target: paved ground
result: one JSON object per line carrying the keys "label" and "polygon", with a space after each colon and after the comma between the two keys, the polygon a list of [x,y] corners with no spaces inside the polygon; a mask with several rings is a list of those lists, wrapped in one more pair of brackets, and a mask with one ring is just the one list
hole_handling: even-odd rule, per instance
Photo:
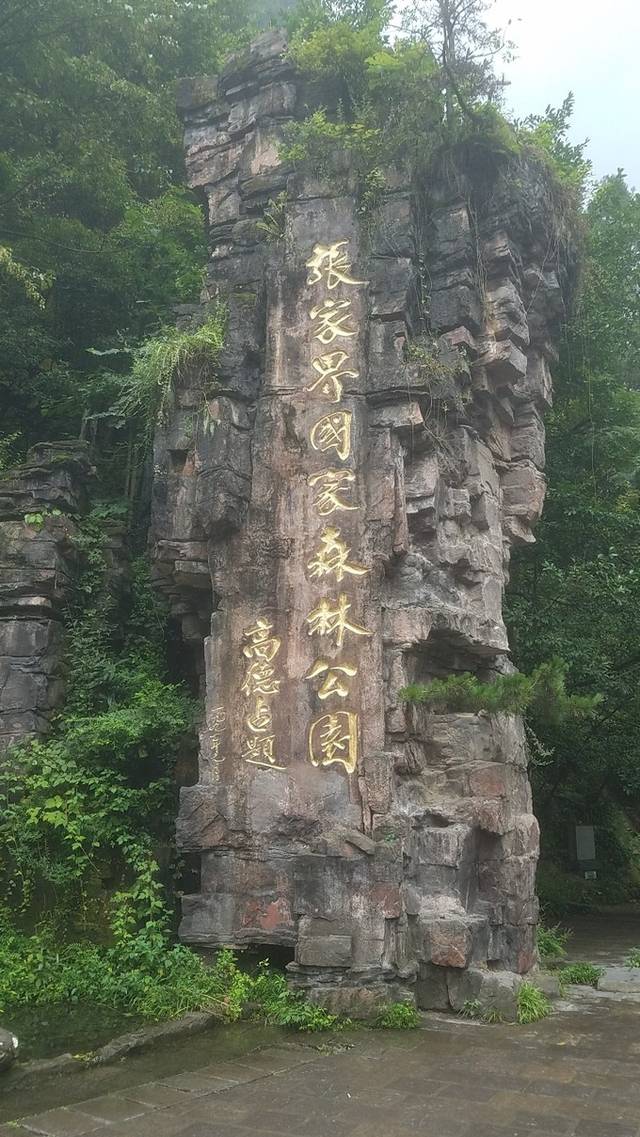
{"label": "paved ground", "polygon": [[169,1076],[82,1101],[73,1100],[73,1078],[67,1079],[67,1104],[0,1127],[0,1137],[85,1137],[306,1137],[416,1137],[616,1137],[640,1137],[640,1003],[608,1001],[595,995],[583,996],[535,1027],[489,1026],[429,1015],[422,1030],[393,1034],[361,1030],[326,1042],[321,1038],[288,1041],[229,1060],[218,1060],[195,1071]]}
{"label": "paved ground", "polygon": [[602,965],[622,965],[632,949],[640,946],[640,906],[627,906],[617,910],[613,909],[606,915],[599,913],[576,915],[567,920],[572,933],[567,946],[567,955],[573,961],[584,961]]}

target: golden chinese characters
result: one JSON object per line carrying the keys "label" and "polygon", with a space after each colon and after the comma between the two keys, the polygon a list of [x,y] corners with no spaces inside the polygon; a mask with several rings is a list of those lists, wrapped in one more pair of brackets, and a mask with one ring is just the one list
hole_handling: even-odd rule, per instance
{"label": "golden chinese characters", "polygon": [[259,659],[271,662],[281,647],[281,640],[270,635],[273,629],[272,624],[265,619],[258,619],[253,627],[246,630],[243,637],[245,641],[242,651],[245,657],[249,659]]}
{"label": "golden chinese characters", "polygon": [[357,505],[346,503],[340,495],[343,490],[356,480],[353,471],[330,468],[307,477],[308,484],[313,487],[317,487],[314,505],[319,515],[323,517],[331,515],[334,511],[353,511],[358,509]]}
{"label": "golden chinese characters", "polygon": [[281,640],[273,634],[273,625],[265,618],[260,618],[243,633],[242,653],[247,661],[241,688],[248,702],[244,723],[250,734],[244,737],[242,743],[242,757],[250,763],[271,768],[285,769],[278,765],[274,749],[273,720],[270,698],[279,692],[281,680],[277,676],[273,662],[281,647]]}
{"label": "golden chinese characters", "polygon": [[358,755],[358,716],[347,710],[327,714],[318,719],[310,726],[308,740],[308,752],[312,765],[325,767],[337,762],[342,763],[349,774],[353,773],[356,767]]}
{"label": "golden chinese characters", "polygon": [[282,770],[286,768],[281,765],[277,765],[274,750],[275,737],[272,735],[265,737],[253,737],[244,739],[242,747],[242,757],[249,763],[274,769]]}
{"label": "golden chinese characters", "polygon": [[257,696],[254,705],[253,711],[247,715],[245,721],[251,732],[255,734],[259,734],[272,728],[272,715],[271,710],[267,701],[263,696]]}
{"label": "golden chinese characters", "polygon": [[[340,762],[350,774],[355,770],[358,754],[359,715],[349,710],[326,714],[312,723],[308,732],[308,754],[313,765],[323,767]],[[328,524],[318,534],[306,566],[309,581],[354,582],[370,571],[354,557],[339,528]],[[346,592],[340,592],[337,598],[323,597],[305,618],[309,637],[328,637],[336,650],[341,650],[346,637],[369,637],[372,633],[350,616],[353,604]],[[337,512],[355,512],[359,507],[350,498],[357,477],[352,470],[332,467],[308,475],[307,482],[314,492],[313,507],[318,517],[325,518]],[[306,266],[308,270],[307,285],[323,285],[331,292],[339,286],[352,287],[367,283],[353,278],[346,239],[332,243],[316,244]],[[342,404],[345,380],[360,378],[360,372],[344,348],[317,355],[311,363],[315,376],[305,390],[335,406]],[[325,297],[310,309],[313,338],[325,345],[357,336],[351,299]],[[312,449],[321,453],[334,453],[340,461],[347,462],[353,454],[353,412],[342,409],[335,409],[314,422],[310,429],[309,439]],[[357,664],[341,659],[316,658],[307,671],[304,679],[318,682],[316,693],[320,700],[348,698],[350,684],[358,675]]]}
{"label": "golden chinese characters", "polygon": [[342,378],[358,378],[359,373],[351,369],[341,369],[343,364],[348,358],[347,353],[340,351],[335,351],[323,355],[313,360],[312,367],[318,374],[318,378],[306,388],[307,391],[319,393],[334,403],[339,403],[342,397],[343,389]]}
{"label": "golden chinese characters", "polygon": [[307,285],[312,285],[322,280],[324,275],[325,282],[329,290],[333,290],[339,283],[350,285],[360,285],[367,282],[355,280],[349,276],[351,269],[344,247],[348,245],[348,240],[342,240],[330,245],[315,244],[311,258],[306,263],[306,267],[310,270],[307,280]]}
{"label": "golden chinese characters", "polygon": [[351,454],[351,423],[352,417],[351,412],[339,411],[323,417],[315,423],[311,430],[310,437],[311,445],[316,451],[323,452],[334,450],[342,460],[346,460]]}
{"label": "golden chinese characters", "polygon": [[241,690],[249,697],[256,695],[273,695],[279,691],[280,680],[275,677],[275,671],[271,664],[261,660],[256,660],[245,669],[245,678]]}
{"label": "golden chinese characters", "polygon": [[343,646],[346,631],[359,636],[369,636],[373,633],[363,627],[348,620],[347,615],[351,608],[345,593],[340,593],[337,604],[324,599],[319,604],[306,618],[306,622],[309,626],[308,635],[335,636],[335,645],[340,648]]}
{"label": "golden chinese characters", "polygon": [[312,335],[324,345],[329,345],[337,338],[351,338],[357,334],[355,329],[347,326],[349,320],[351,316],[351,300],[337,301],[327,299],[310,310],[310,317],[317,324]]}
{"label": "golden chinese characters", "polygon": [[364,576],[369,570],[363,566],[349,563],[348,558],[350,553],[350,549],[341,538],[340,532],[337,528],[326,527],[320,535],[320,547],[307,565],[311,578],[321,578],[334,574],[337,581],[341,583],[345,575]]}
{"label": "golden chinese characters", "polygon": [[317,691],[318,697],[322,700],[334,694],[342,698],[346,697],[350,691],[345,677],[352,678],[357,675],[357,668],[350,664],[330,663],[322,659],[318,659],[314,663],[304,678],[310,681],[324,675],[325,677]]}

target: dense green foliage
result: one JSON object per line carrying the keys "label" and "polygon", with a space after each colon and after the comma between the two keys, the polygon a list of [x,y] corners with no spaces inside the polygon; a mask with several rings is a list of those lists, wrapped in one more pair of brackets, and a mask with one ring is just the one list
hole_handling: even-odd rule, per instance
{"label": "dense green foliage", "polygon": [[343,1027],[347,1020],[338,1021],[336,1017],[289,991],[284,976],[270,970],[265,962],[252,974],[241,969],[233,952],[223,949],[209,966],[189,948],[139,934],[107,948],[86,942],[62,944],[47,931],[26,937],[1,921],[0,926],[0,1013],[25,1005],[44,1006],[60,1003],[81,1003],[107,1006],[133,1012],[150,1019],[167,1019],[194,1010],[208,1010],[230,1023],[242,1017],[269,1024],[313,1032]]}
{"label": "dense green foliage", "polygon": [[640,968],[640,948],[634,948],[626,959],[625,961],[625,965],[632,968]]}
{"label": "dense green foliage", "polygon": [[7,315],[0,330],[0,398],[3,408],[2,433],[11,456],[21,456],[27,445],[44,438],[75,436],[90,416],[106,412],[109,400],[89,349],[108,351],[133,346],[170,319],[172,305],[197,298],[206,253],[201,212],[184,189],[180,129],[175,109],[175,78],[181,75],[215,71],[230,48],[248,36],[252,1],[126,0],[35,0],[25,5],[11,0],[1,16],[0,69],[0,302]]}
{"label": "dense green foliage", "polygon": [[129,587],[119,590],[109,571],[105,550],[108,520],[98,512],[83,522],[77,542],[82,561],[76,596],[68,614],[68,693],[65,709],[48,738],[24,746],[4,769],[0,791],[0,870],[5,900],[16,911],[55,921],[60,930],[99,931],[107,928],[120,939],[143,928],[165,931],[168,922],[157,856],[175,812],[175,791],[172,774],[177,754],[189,736],[194,711],[184,689],[167,681],[163,653],[164,612],[150,588],[144,562],[134,561]]}
{"label": "dense green foliage", "polygon": [[415,1029],[420,1025],[420,1016],[416,1009],[413,1005],[401,1002],[394,1002],[383,1007],[374,1020],[374,1024],[377,1028],[398,1030]]}
{"label": "dense green foliage", "polygon": [[[516,552],[508,601],[508,620],[515,661],[526,672],[553,655],[565,661],[568,688],[579,695],[601,692],[602,700],[591,720],[538,723],[536,729],[549,757],[533,768],[536,809],[542,821],[543,853],[552,863],[542,874],[544,900],[558,909],[576,899],[583,907],[590,898],[620,900],[640,887],[640,847],[636,804],[640,787],[640,573],[640,483],[640,196],[629,189],[621,173],[598,184],[586,209],[586,253],[579,306],[567,329],[555,378],[554,408],[547,420],[548,494],[535,545]],[[565,833],[572,822],[595,823],[600,880],[577,890],[574,878],[563,885],[558,866],[569,864]]]}
{"label": "dense green foliage", "polygon": [[493,1025],[504,1022],[504,1016],[494,1005],[483,1005],[481,1001],[477,999],[466,999],[460,1012],[461,1017]]}
{"label": "dense green foliage", "polygon": [[[466,172],[474,173],[476,181],[494,183],[500,171],[512,170],[512,190],[518,186],[518,163],[524,159],[545,165],[554,202],[566,221],[570,221],[581,198],[588,169],[581,146],[572,146],[567,140],[572,96],[558,109],[551,108],[520,123],[510,123],[499,109],[503,84],[493,64],[510,48],[503,35],[486,24],[488,4],[481,0],[458,4],[450,0],[423,0],[406,12],[383,0],[308,0],[296,6],[290,18],[290,57],[307,80],[307,118],[286,125],[281,157],[320,176],[355,179],[361,215],[375,211],[386,169],[391,165],[401,168],[427,193],[431,173],[458,182]],[[391,35],[401,18],[401,35]]]}
{"label": "dense green foliage", "polygon": [[194,381],[199,378],[204,397],[211,382],[211,372],[224,342],[225,322],[223,313],[215,313],[203,324],[193,330],[184,330],[171,326],[164,328],[156,335],[147,339],[134,351],[131,370],[116,378],[120,392],[113,407],[113,415],[126,421],[139,416],[150,432],[159,420],[166,420],[173,384],[188,369]]}
{"label": "dense green foliage", "polygon": [[592,715],[599,702],[599,697],[568,695],[565,688],[566,665],[559,659],[540,665],[529,676],[519,672],[506,675],[498,674],[492,682],[481,682],[471,673],[456,674],[443,679],[434,679],[427,685],[414,684],[402,690],[399,694],[408,701],[425,705],[436,713],[463,712],[509,713],[520,714],[528,711],[533,720],[563,722],[567,719]]}

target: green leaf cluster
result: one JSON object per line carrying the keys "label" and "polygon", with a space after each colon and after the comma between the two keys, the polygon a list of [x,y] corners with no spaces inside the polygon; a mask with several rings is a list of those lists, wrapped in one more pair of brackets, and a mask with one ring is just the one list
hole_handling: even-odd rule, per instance
{"label": "green leaf cluster", "polygon": [[[289,56],[306,80],[308,115],[304,121],[288,123],[281,157],[321,177],[345,176],[345,153],[349,155],[348,169],[358,177],[362,197],[366,180],[395,165],[406,170],[422,186],[434,172],[459,182],[465,172],[473,172],[472,182],[494,182],[501,169],[525,159],[546,169],[551,194],[567,217],[576,209],[590,169],[582,146],[573,146],[566,140],[573,96],[557,108],[512,125],[499,110],[502,84],[491,61],[508,46],[500,33],[491,31],[485,21],[483,0],[459,6],[420,4],[413,13],[405,13],[400,34],[396,34],[401,10],[381,0],[311,0],[297,5],[289,22],[291,33]],[[448,7],[464,46],[462,52],[443,45]]]}
{"label": "green leaf cluster", "polygon": [[192,330],[184,329],[169,325],[144,341],[132,351],[132,367],[122,375],[112,376],[118,393],[109,411],[116,419],[140,421],[144,433],[151,434],[158,420],[164,421],[168,413],[174,384],[188,374],[191,386],[200,387],[204,396],[214,389],[215,366],[224,342],[226,322],[224,311],[220,308],[211,313],[203,324]]}
{"label": "green leaf cluster", "polygon": [[604,969],[589,963],[575,963],[562,968],[558,971],[557,976],[561,986],[568,985],[579,985],[597,987],[598,981],[604,974]]}
{"label": "green leaf cluster", "polygon": [[373,1025],[378,1029],[401,1030],[415,1029],[420,1026],[420,1015],[413,1004],[401,1002],[394,1002],[386,1005],[382,1008],[376,1017]]}
{"label": "green leaf cluster", "polygon": [[526,981],[520,985],[517,994],[517,1022],[521,1025],[527,1025],[538,1021],[548,1016],[552,1010],[551,1003],[540,989],[530,982]]}
{"label": "green leaf cluster", "polygon": [[0,788],[0,872],[5,900],[17,916],[53,920],[61,930],[78,929],[123,939],[143,929],[165,935],[169,916],[157,857],[175,812],[174,764],[179,753],[191,743],[194,706],[184,689],[166,679],[164,660],[164,613],[150,587],[144,562],[134,562],[128,595],[121,596],[107,572],[105,522],[90,517],[82,527],[78,543],[83,562],[75,600],[68,613],[67,650],[67,704],[49,736],[19,748],[5,767]]}
{"label": "green leaf cluster", "polygon": [[260,1021],[268,1025],[287,1027],[310,1033],[332,1029],[340,1029],[348,1024],[348,1020],[340,1019],[320,1006],[307,1002],[302,994],[290,991],[286,978],[281,972],[271,970],[267,961],[262,961],[248,983],[247,998],[250,1004],[245,1013],[255,1021]]}
{"label": "green leaf cluster", "polygon": [[541,920],[537,926],[536,932],[537,946],[540,956],[544,962],[562,957],[565,953],[566,945],[570,935],[569,931],[561,928],[559,924],[552,926],[546,926]]}
{"label": "green leaf cluster", "polygon": [[[625,901],[640,890],[640,852],[635,805],[640,788],[640,571],[640,388],[640,195],[631,190],[621,172],[597,184],[584,212],[585,256],[579,302],[567,326],[554,379],[554,408],[547,417],[547,498],[535,545],[514,552],[507,598],[507,619],[515,663],[528,672],[553,655],[565,661],[567,684],[578,696],[600,691],[602,698],[594,716],[573,722],[537,721],[536,732],[549,757],[533,770],[535,809],[542,823],[545,897],[557,911],[564,904]],[[583,882],[561,876],[571,867],[566,841],[567,828],[574,823],[595,824],[598,882]]]}
{"label": "green leaf cluster", "polygon": [[483,1005],[481,1001],[477,999],[466,999],[460,1012],[461,1017],[478,1021],[483,1022],[489,1025],[495,1025],[504,1022],[504,1017],[501,1011],[493,1005]]}
{"label": "green leaf cluster", "polygon": [[99,409],[101,378],[87,349],[133,346],[170,321],[174,304],[197,300],[206,253],[202,213],[191,194],[183,188],[181,129],[175,109],[175,79],[186,74],[216,73],[228,52],[248,39],[259,6],[252,0],[134,0],[35,0],[27,5],[9,0],[3,9],[0,47],[0,302],[5,316],[0,326],[0,398],[3,408],[2,434],[13,436],[16,455],[43,438],[77,437],[88,411]]}
{"label": "green leaf cluster", "polygon": [[574,95],[570,92],[558,109],[548,105],[544,114],[529,115],[522,123],[516,125],[518,138],[521,144],[533,147],[537,154],[544,156],[561,184],[569,191],[574,201],[579,202],[583,200],[591,170],[591,165],[585,154],[587,142],[573,144],[569,138],[570,125],[574,107]]}
{"label": "green leaf cluster", "polygon": [[413,684],[400,691],[400,696],[409,702],[424,704],[435,713],[505,713],[522,714],[527,710],[535,721],[539,719],[562,722],[569,718],[592,716],[599,702],[599,697],[570,695],[565,690],[566,667],[561,660],[555,659],[539,666],[529,675],[516,672],[506,675],[498,674],[492,682],[482,682],[474,675],[468,672],[432,680],[427,684]]}
{"label": "green leaf cluster", "polygon": [[17,1007],[77,1003],[106,1006],[132,1012],[152,1020],[173,1018],[194,1010],[208,1010],[227,1023],[243,1018],[307,1032],[342,1029],[347,1023],[289,990],[284,975],[270,970],[267,961],[260,963],[253,974],[242,969],[235,954],[224,948],[210,965],[185,945],[170,945],[163,937],[141,932],[107,947],[86,942],[63,942],[46,927],[32,936],[17,931],[0,915],[0,1011],[7,1013]]}

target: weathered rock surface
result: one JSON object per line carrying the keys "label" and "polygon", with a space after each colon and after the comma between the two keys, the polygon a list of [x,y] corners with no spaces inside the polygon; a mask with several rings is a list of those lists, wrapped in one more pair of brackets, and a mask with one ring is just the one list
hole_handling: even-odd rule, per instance
{"label": "weathered rock surface", "polygon": [[[178,832],[182,847],[201,856],[201,890],[184,898],[181,934],[191,944],[281,944],[294,952],[291,980],[325,1003],[355,1013],[412,988],[423,1007],[459,1007],[466,998],[487,998],[512,1011],[519,978],[535,964],[537,824],[532,811],[523,724],[511,715],[435,715],[402,702],[403,686],[470,669],[484,680],[510,667],[502,604],[511,546],[529,540],[544,499],[544,412],[551,398],[550,362],[565,282],[555,233],[533,168],[520,167],[518,196],[499,178],[479,206],[471,184],[431,185],[420,195],[392,174],[378,212],[363,225],[350,184],[305,183],[277,158],[283,124],[298,112],[297,87],[279,34],[267,33],[215,83],[187,80],[181,90],[189,184],[203,192],[208,208],[211,254],[203,306],[224,299],[230,319],[215,397],[203,412],[199,379],[181,381],[173,412],[156,437],[153,526],[155,573],[207,674],[199,782],[182,790]],[[269,240],[257,225],[269,200],[287,190],[283,232]]]}
{"label": "weathered rock surface", "polygon": [[0,1028],[0,1071],[7,1069],[11,1066],[17,1056],[19,1047],[18,1040],[15,1035],[8,1031]]}
{"label": "weathered rock surface", "polygon": [[43,443],[32,448],[24,465],[0,475],[0,750],[45,731],[51,715],[61,704],[64,692],[62,612],[68,593],[76,557],[72,541],[75,527],[72,517],[84,511],[91,467],[84,443]]}

